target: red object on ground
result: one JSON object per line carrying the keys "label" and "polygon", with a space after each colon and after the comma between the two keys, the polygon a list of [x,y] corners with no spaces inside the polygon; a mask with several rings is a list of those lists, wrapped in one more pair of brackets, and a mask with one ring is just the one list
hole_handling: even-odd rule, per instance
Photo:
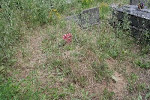
{"label": "red object on ground", "polygon": [[70,33],[66,34],[65,35],[64,33],[63,38],[67,43],[70,43],[72,40],[72,34]]}

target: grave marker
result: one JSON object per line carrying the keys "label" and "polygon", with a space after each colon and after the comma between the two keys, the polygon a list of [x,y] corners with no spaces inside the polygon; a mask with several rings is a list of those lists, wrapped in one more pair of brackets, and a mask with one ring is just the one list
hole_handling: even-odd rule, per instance
{"label": "grave marker", "polygon": [[67,17],[67,18],[65,19],[70,20],[79,24],[79,26],[81,26],[83,28],[89,28],[87,27],[92,26],[100,23],[100,22],[99,7],[94,7],[96,8],[91,8],[83,11],[79,14]]}
{"label": "grave marker", "polygon": [[[136,5],[128,5],[126,6],[114,8],[114,13],[113,13],[114,15],[112,16],[116,16],[117,20],[122,23],[124,19],[125,15],[126,15],[130,18],[128,18],[131,23],[130,24],[131,31],[133,31],[132,35],[135,37],[136,37],[141,40],[142,39],[146,36],[143,35],[145,35],[145,31],[148,31],[148,35],[150,35],[150,9],[145,9],[147,8],[142,9],[138,9],[138,6]],[[150,37],[147,39],[148,41],[150,38]],[[149,42],[150,44],[150,41]]]}
{"label": "grave marker", "polygon": [[99,8],[90,8],[92,9],[88,9],[81,12],[83,13],[79,14],[80,23],[80,26],[84,28],[97,24],[101,23],[100,22],[100,19]]}

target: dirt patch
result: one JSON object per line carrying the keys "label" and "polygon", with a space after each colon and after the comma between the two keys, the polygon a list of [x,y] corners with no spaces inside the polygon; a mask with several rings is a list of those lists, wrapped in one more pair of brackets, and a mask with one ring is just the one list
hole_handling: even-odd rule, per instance
{"label": "dirt patch", "polygon": [[30,67],[34,67],[34,65],[40,65],[46,61],[46,57],[45,54],[42,53],[41,45],[43,40],[44,35],[42,34],[35,33],[35,34],[36,35],[31,37],[28,45],[27,46],[29,49],[31,53],[31,58],[29,59],[30,61],[29,65],[30,63]]}
{"label": "dirt patch", "polygon": [[110,69],[114,69],[115,66],[117,66],[117,60],[115,60],[112,58],[105,60]]}
{"label": "dirt patch", "polygon": [[116,99],[121,100],[119,99],[124,99],[122,97],[124,96],[124,92],[126,92],[127,81],[125,79],[122,75],[117,72],[115,72],[113,76],[115,79],[115,81],[111,81],[108,87],[111,92],[112,90],[115,94]]}
{"label": "dirt patch", "polygon": [[[83,56],[78,58],[79,61],[75,64],[73,62],[71,63],[70,64],[71,69],[73,73],[74,73],[76,77],[84,77],[85,79],[84,81],[85,83],[83,87],[80,83],[81,81],[82,83],[82,79],[80,82],[79,81],[75,82],[80,88],[83,88],[90,93],[88,94],[91,95],[93,100],[99,100],[101,95],[103,94],[104,89],[106,89],[111,92],[114,92],[117,99],[122,99],[123,95],[123,94],[126,90],[127,82],[125,78],[120,74],[117,72],[114,73],[113,76],[116,79],[114,83],[113,79],[109,81],[104,79],[100,82],[96,81],[94,73],[91,67],[92,63],[95,61],[99,61],[97,56],[93,53],[92,52],[87,50],[87,51]],[[117,61],[113,59],[109,59],[105,62],[108,63],[108,67],[111,69],[114,69],[117,64]],[[65,52],[66,54],[65,58],[63,55],[63,58],[73,60],[73,58],[71,56],[71,51],[67,51],[69,52]],[[72,51],[72,52],[76,52],[74,51]],[[62,54],[64,55],[64,53]]]}
{"label": "dirt patch", "polygon": [[104,89],[106,89],[110,92],[114,92],[115,94],[115,98],[117,98],[119,100],[123,99],[124,94],[127,90],[126,91],[127,82],[122,75],[117,72],[115,72],[113,76],[117,79],[116,80],[115,82],[112,80],[108,82],[107,80],[103,80],[101,81],[103,82],[99,83],[95,81],[94,80],[93,84],[89,84],[87,88],[88,88],[88,91],[90,91],[90,94],[95,94],[94,98],[93,96],[94,100],[98,100],[101,98],[99,98],[101,94],[102,96]]}
{"label": "dirt patch", "polygon": [[38,29],[35,31],[33,31],[33,32],[30,37],[30,34],[27,38],[28,44],[27,42],[23,48],[28,52],[28,56],[25,58],[23,55],[23,51],[21,50],[20,49],[16,56],[18,61],[17,62],[16,67],[17,65],[17,69],[20,73],[16,76],[19,78],[25,78],[29,75],[31,71],[35,69],[37,67],[43,64],[46,60],[46,55],[42,53],[42,50],[41,45],[43,40],[45,36],[45,34],[40,32],[42,30]]}

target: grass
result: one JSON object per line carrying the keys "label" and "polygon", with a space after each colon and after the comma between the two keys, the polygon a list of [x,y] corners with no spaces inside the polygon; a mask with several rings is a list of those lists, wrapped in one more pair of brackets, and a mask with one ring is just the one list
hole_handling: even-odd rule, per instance
{"label": "grass", "polygon": [[[64,0],[53,0],[49,1],[33,0],[17,0],[13,1],[9,0],[1,0],[2,11],[0,13],[1,22],[0,31],[0,47],[1,45],[0,54],[0,99],[5,100],[9,99],[24,100],[48,100],[46,99],[57,100],[61,99],[66,100],[83,100],[98,99],[102,100],[125,99],[138,99],[144,98],[149,99],[150,86],[149,73],[149,46],[144,47],[136,44],[134,39],[130,35],[129,24],[128,19],[124,19],[123,28],[116,26],[118,28],[113,28],[108,21],[111,12],[108,5],[114,2],[118,4],[119,0],[97,0],[95,1],[87,0],[80,1],[76,0],[70,4],[66,4]],[[84,30],[74,23],[67,22],[63,19],[68,15],[78,13],[84,9],[100,5],[101,21],[101,25],[91,27],[90,29]],[[67,33],[71,33],[73,37],[71,43],[65,43],[62,36]],[[121,4],[127,3],[127,1],[122,0]]]}

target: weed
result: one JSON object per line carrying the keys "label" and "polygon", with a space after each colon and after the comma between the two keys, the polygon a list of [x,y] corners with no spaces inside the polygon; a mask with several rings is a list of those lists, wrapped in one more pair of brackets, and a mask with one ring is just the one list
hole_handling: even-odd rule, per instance
{"label": "weed", "polygon": [[114,95],[116,94],[114,92],[110,92],[106,89],[104,89],[103,94],[101,99],[104,100],[112,100]]}
{"label": "weed", "polygon": [[100,8],[99,6],[100,12],[100,18],[103,19],[104,19],[110,10],[110,9],[107,3],[102,2],[101,4],[100,2]]}
{"label": "weed", "polygon": [[137,59],[135,62],[135,64],[141,68],[149,69],[150,67],[150,62],[148,61]]}
{"label": "weed", "polygon": [[85,100],[90,100],[90,97],[87,95],[89,95],[88,91],[82,90],[81,94],[82,92],[82,99]]}
{"label": "weed", "polygon": [[148,54],[150,50],[150,45],[147,45],[141,48],[143,49],[141,50],[142,54]]}
{"label": "weed", "polygon": [[150,92],[148,92],[145,97],[146,100],[148,100],[150,97]]}
{"label": "weed", "polygon": [[83,8],[88,7],[90,6],[93,1],[94,0],[81,0],[82,6]]}
{"label": "weed", "polygon": [[146,84],[144,83],[140,83],[142,84],[138,84],[137,87],[137,91],[142,91],[146,89]]}
{"label": "weed", "polygon": [[[129,19],[130,17],[126,14],[124,14],[123,23],[123,30],[128,31],[130,31],[130,25],[131,23]],[[128,35],[127,33],[126,35]]]}
{"label": "weed", "polygon": [[104,63],[98,64],[95,62],[92,64],[92,68],[94,72],[96,80],[99,81],[100,81],[105,78],[108,79],[111,77],[112,73],[112,71],[110,71],[107,65],[107,64]]}
{"label": "weed", "polygon": [[63,93],[60,93],[58,88],[50,88],[52,89],[48,89],[49,96],[47,97],[50,99],[54,100],[63,99],[64,98],[66,94],[62,92]]}
{"label": "weed", "polygon": [[129,81],[128,88],[130,92],[136,91],[135,90],[135,85],[138,78],[139,77],[135,74],[133,73],[129,76],[128,81]]}
{"label": "weed", "polygon": [[[121,48],[121,44],[119,39],[115,39],[115,37],[116,36],[112,35],[111,36],[106,33],[107,34],[102,34],[98,39],[97,44],[99,48],[100,46],[100,49],[103,53],[104,51],[106,55],[106,52],[109,56],[114,58],[115,60],[118,56],[119,57],[123,50],[122,49],[124,48]],[[114,33],[110,33],[108,34],[112,34]]]}
{"label": "weed", "polygon": [[138,100],[142,100],[142,97],[139,93]]}

